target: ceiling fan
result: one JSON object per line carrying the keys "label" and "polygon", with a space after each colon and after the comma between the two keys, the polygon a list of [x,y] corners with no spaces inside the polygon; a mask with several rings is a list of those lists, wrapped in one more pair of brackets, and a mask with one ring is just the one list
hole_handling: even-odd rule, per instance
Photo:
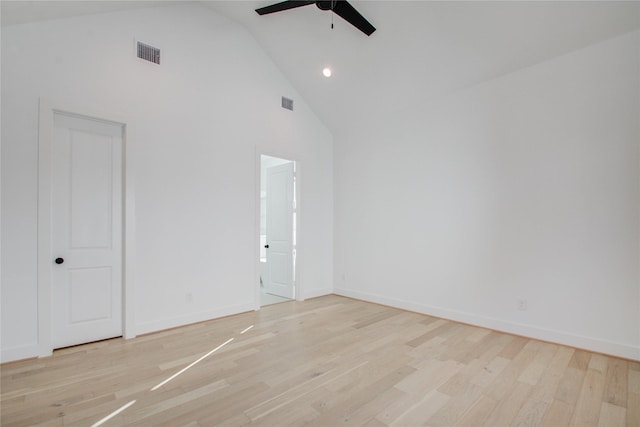
{"label": "ceiling fan", "polygon": [[351,24],[364,33],[369,36],[377,29],[370,23],[350,4],[344,0],[307,1],[300,1],[288,0],[279,3],[256,9],[256,11],[259,15],[263,15],[287,10],[309,5],[314,4],[320,9],[325,11],[330,10]]}

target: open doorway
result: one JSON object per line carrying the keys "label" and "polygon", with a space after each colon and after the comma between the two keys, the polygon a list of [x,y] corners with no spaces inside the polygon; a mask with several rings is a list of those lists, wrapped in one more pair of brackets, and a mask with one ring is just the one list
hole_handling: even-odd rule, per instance
{"label": "open doorway", "polygon": [[296,253],[296,165],[294,161],[269,156],[261,155],[260,162],[260,306],[268,305],[295,299],[296,295],[295,279]]}

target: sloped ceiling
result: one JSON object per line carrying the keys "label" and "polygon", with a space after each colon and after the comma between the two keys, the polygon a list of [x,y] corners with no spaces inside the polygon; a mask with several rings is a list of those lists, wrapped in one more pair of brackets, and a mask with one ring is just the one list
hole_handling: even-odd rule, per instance
{"label": "sloped ceiling", "polygon": [[69,17],[111,12],[123,10],[175,4],[181,1],[122,0],[105,0],[99,1],[85,0],[42,0],[38,1],[26,0],[0,0],[1,20],[3,26],[20,24]]}
{"label": "sloped ceiling", "polygon": [[[624,33],[640,28],[640,1],[531,1],[351,1],[352,5],[376,27],[377,31],[367,37],[336,16],[331,30],[331,12],[324,12],[312,5],[260,17],[253,10],[278,1],[252,0],[248,1],[204,1],[200,3],[237,22],[250,32],[329,129],[335,133],[354,125],[364,125],[371,120],[382,120],[390,113],[433,100],[452,92],[523,68]],[[128,8],[165,5],[169,2],[122,2],[70,1],[18,2],[2,1],[2,25]],[[323,77],[321,71],[324,66],[331,66],[335,74],[329,79]]]}
{"label": "sloped ceiling", "polygon": [[[252,10],[271,3],[267,0],[238,2],[207,2],[211,7],[245,26],[254,36],[329,128],[335,132],[352,124],[365,124],[370,120],[383,120],[386,114],[516,70],[638,28],[640,21],[640,2],[547,2],[371,1],[351,1],[354,6],[378,29],[369,38],[335,16],[334,30],[330,28],[331,14],[310,6],[260,17]],[[328,64],[335,71],[329,80],[321,76],[321,69]]]}

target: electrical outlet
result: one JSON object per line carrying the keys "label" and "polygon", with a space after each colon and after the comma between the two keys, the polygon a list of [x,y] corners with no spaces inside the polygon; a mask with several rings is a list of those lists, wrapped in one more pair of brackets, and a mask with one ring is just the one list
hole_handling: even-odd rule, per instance
{"label": "electrical outlet", "polygon": [[193,301],[193,297],[192,292],[191,294],[190,292],[185,294],[185,300],[187,303],[191,303]]}
{"label": "electrical outlet", "polygon": [[527,300],[525,299],[517,299],[517,309],[521,311],[523,311],[527,310]]}

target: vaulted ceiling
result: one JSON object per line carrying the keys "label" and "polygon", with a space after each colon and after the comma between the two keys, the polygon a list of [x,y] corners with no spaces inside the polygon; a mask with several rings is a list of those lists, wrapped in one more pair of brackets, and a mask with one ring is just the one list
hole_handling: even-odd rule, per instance
{"label": "vaulted ceiling", "polygon": [[[260,17],[254,9],[277,2],[266,0],[246,1],[204,1],[198,2],[237,22],[250,32],[329,129],[336,133],[354,124],[384,119],[385,115],[426,102],[433,102],[450,93],[633,30],[640,28],[640,1],[469,1],[351,1],[352,5],[376,27],[377,31],[368,37],[338,17],[311,5]],[[150,7],[182,2],[116,1],[42,1],[2,1],[2,25],[131,8]],[[326,65],[334,69],[332,78],[323,77],[321,71]]]}

